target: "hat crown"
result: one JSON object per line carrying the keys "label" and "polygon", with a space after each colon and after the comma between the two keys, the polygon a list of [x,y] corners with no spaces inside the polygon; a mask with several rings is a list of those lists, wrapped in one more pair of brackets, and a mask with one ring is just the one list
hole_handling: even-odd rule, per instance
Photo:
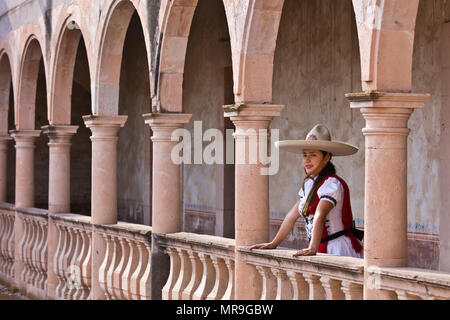
{"label": "hat crown", "polygon": [[331,135],[328,128],[325,126],[318,124],[308,133],[305,140],[310,140],[308,141],[314,140],[318,140],[331,141]]}

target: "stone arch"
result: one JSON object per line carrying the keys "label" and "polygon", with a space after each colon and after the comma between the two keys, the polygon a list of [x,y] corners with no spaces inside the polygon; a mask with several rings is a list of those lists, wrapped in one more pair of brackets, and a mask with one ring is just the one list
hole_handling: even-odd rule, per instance
{"label": "stone arch", "polygon": [[[28,39],[24,48],[20,66],[19,77],[18,81],[17,104],[15,108],[15,124],[17,130],[35,130],[35,103],[38,75],[40,66],[40,62],[43,57],[40,43],[38,39],[35,35],[31,35]],[[44,67],[46,71],[47,69],[45,66],[45,58],[44,61]]]}
{"label": "stone arch", "polygon": [[147,24],[144,19],[147,13],[144,2],[133,0],[117,0],[112,2],[106,13],[102,23],[102,29],[97,46],[98,58],[97,58],[95,78],[92,95],[93,99],[93,114],[98,115],[117,115],[119,102],[119,89],[121,65],[123,49],[126,33],[133,14],[136,10],[139,17],[143,29],[147,52],[148,61],[151,61],[149,52],[150,52],[149,38]]}
{"label": "stone arch", "polygon": [[[271,102],[272,96],[273,61],[278,31],[284,0],[268,1],[251,0],[246,3],[246,8],[237,7],[230,1],[224,1],[227,9],[227,14],[236,17],[236,24],[241,24],[240,28],[236,25],[234,27],[230,26],[230,35],[232,43],[234,78],[234,90],[236,103],[243,102],[266,103]],[[238,12],[245,12],[244,16]]]}
{"label": "stone arch", "polygon": [[0,135],[8,135],[8,116],[9,112],[13,112],[13,110],[9,110],[10,102],[10,94],[12,79],[12,73],[11,62],[9,57],[5,50],[0,53]]}
{"label": "stone arch", "polygon": [[89,70],[91,70],[91,58],[90,41],[85,37],[89,35],[86,29],[86,24],[78,6],[73,5],[67,8],[66,13],[61,16],[56,35],[52,41],[54,50],[52,53],[52,59],[50,65],[49,94],[50,92],[48,116],[50,124],[70,124],[71,108],[71,95],[74,66],[78,48],[80,41],[84,41],[87,51]]}
{"label": "stone arch", "polygon": [[74,26],[74,29],[71,27],[75,22],[69,18],[61,33],[61,37],[56,48],[52,77],[50,93],[49,118],[49,124],[70,124],[71,112],[71,95],[73,75],[75,61],[77,52],[77,48],[82,35],[80,31]]}
{"label": "stone arch", "polygon": [[386,91],[407,92],[411,90],[412,68],[412,62],[415,28],[419,0],[394,0],[390,1],[382,0],[352,0],[356,18],[360,49],[363,91]]}
{"label": "stone arch", "polygon": [[198,0],[191,0],[187,1],[179,0],[167,2],[160,8],[160,29],[163,36],[160,51],[160,55],[158,87],[158,107],[165,111],[182,112],[182,90],[185,59],[190,29],[195,10],[197,6]]}

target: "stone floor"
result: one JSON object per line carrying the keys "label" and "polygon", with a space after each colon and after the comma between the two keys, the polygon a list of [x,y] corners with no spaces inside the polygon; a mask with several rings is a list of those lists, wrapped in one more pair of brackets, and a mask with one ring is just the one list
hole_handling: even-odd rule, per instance
{"label": "stone floor", "polygon": [[6,286],[0,285],[0,300],[30,300],[18,293],[12,293]]}

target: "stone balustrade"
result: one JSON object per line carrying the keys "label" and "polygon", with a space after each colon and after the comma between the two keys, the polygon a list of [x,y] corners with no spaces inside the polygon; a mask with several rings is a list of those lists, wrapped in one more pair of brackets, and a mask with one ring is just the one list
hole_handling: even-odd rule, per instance
{"label": "stone balustrade", "polygon": [[6,203],[0,203],[0,282],[6,285],[11,285],[14,281],[14,228],[15,214],[14,205]]}
{"label": "stone balustrade", "polygon": [[76,214],[52,214],[50,219],[53,219],[57,232],[57,247],[53,259],[54,272],[57,276],[58,282],[55,292],[55,299],[78,300],[84,300],[89,299],[91,284],[91,250],[92,228],[90,217]]}
{"label": "stone balustrade", "polygon": [[19,281],[23,283],[27,295],[34,298],[45,298],[47,290],[47,246],[48,224],[48,214],[47,210],[32,208],[16,208],[16,219],[20,219],[22,227],[21,237],[19,242],[18,259],[22,262],[23,266],[21,272]]}
{"label": "stone balustrade", "polygon": [[[158,244],[170,258],[169,274],[162,292],[162,298],[168,300],[234,299],[235,263],[235,249],[240,252],[245,263],[254,267],[259,277],[260,299],[301,300],[351,300],[363,298],[364,266],[362,259],[321,254],[305,257],[293,257],[295,250],[282,249],[270,250],[250,250],[246,247],[235,248],[235,240],[219,237],[181,232],[154,236]],[[57,245],[53,260],[55,274],[58,282],[54,298],[76,300],[90,299],[92,272],[98,272],[101,287],[107,299],[151,299],[151,227],[123,222],[112,225],[92,225],[90,217],[73,214],[51,214],[50,218],[57,229]],[[11,204],[0,203],[0,281],[10,287],[22,283],[27,295],[32,298],[45,298],[47,285],[47,256],[48,216],[47,211],[42,209],[16,208]],[[450,300],[450,273],[411,268],[368,267],[366,271],[371,289],[382,290],[392,299]],[[105,242],[105,256],[99,270],[92,270],[92,232],[100,233]],[[21,236],[15,253],[15,219],[21,219]],[[15,279],[14,262],[19,260],[23,265],[19,279]]]}
{"label": "stone balustrade", "polygon": [[245,247],[241,247],[237,250],[242,254],[245,262],[255,267],[261,278],[261,300],[324,300],[357,300],[363,298],[363,288],[364,270],[363,259],[320,254],[315,256],[293,257],[295,250],[278,249],[274,250],[250,250]]}
{"label": "stone balustrade", "polygon": [[230,239],[213,236],[187,233],[182,232],[173,234],[159,235],[157,237],[158,245],[162,247],[170,257],[170,271],[168,279],[162,291],[162,300],[229,300],[234,298],[234,257],[235,243],[234,239]]}
{"label": "stone balustrade", "polygon": [[148,226],[122,222],[116,224],[112,225],[94,225],[95,231],[102,235],[106,245],[106,251],[104,259],[98,271],[100,284],[105,294],[105,299],[112,300],[151,300],[151,236],[152,228]]}
{"label": "stone balustrade", "polygon": [[400,268],[394,268],[370,266],[367,270],[369,278],[368,285],[371,285],[375,289],[387,291],[391,293],[392,299],[407,300],[450,300],[450,274],[448,273],[430,270],[404,267]]}

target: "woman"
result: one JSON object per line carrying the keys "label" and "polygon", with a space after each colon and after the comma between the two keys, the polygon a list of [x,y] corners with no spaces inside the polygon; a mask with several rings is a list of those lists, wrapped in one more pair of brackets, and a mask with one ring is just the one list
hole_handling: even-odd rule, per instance
{"label": "woman", "polygon": [[275,237],[271,242],[253,245],[249,249],[275,249],[291,231],[298,217],[303,216],[305,220],[306,233],[310,241],[309,247],[296,252],[294,256],[314,255],[318,252],[344,256],[362,257],[362,244],[352,232],[352,225],[353,219],[351,210],[349,189],[344,180],[336,175],[335,167],[331,162],[332,156],[344,156],[351,155],[357,152],[358,148],[346,143],[332,141],[329,131],[324,125],[316,125],[308,134],[305,140],[297,140],[279,141],[276,146],[286,151],[303,154],[303,164],[306,176],[299,193],[300,199],[288,213]]}

